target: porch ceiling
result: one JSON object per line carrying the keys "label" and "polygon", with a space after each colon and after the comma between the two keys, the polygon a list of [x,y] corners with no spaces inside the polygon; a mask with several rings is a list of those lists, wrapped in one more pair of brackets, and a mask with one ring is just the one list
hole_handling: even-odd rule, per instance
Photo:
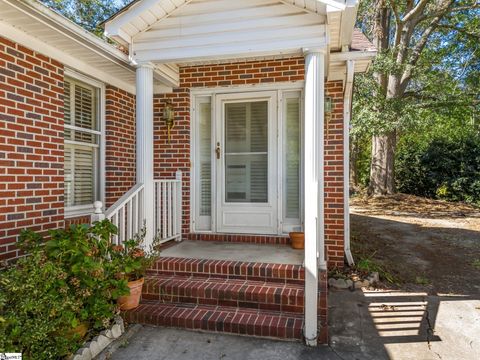
{"label": "porch ceiling", "polygon": [[104,23],[106,34],[117,41],[130,47],[132,58],[138,62],[169,63],[173,64],[226,59],[240,59],[301,54],[303,48],[323,48],[340,49],[345,44],[350,45],[358,0],[244,0],[240,1],[222,0],[141,0],[135,2]]}

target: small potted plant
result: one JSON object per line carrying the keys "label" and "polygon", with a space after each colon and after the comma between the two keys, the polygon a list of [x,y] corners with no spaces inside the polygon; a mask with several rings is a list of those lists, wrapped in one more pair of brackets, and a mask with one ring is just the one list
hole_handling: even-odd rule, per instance
{"label": "small potted plant", "polygon": [[111,258],[117,265],[119,270],[117,276],[128,281],[129,294],[118,298],[118,304],[121,310],[130,310],[139,306],[146,271],[152,264],[159,254],[154,243],[146,252],[143,245],[145,234],[145,228],[132,239],[124,242],[123,245],[112,245]]}
{"label": "small potted plant", "polygon": [[294,249],[304,249],[304,245],[305,239],[304,232],[290,232],[289,235],[291,243],[291,247]]}

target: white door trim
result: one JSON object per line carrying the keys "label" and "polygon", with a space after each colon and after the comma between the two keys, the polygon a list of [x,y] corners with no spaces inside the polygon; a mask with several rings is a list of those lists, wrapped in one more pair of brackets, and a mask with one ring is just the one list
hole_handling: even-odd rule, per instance
{"label": "white door trim", "polygon": [[[277,216],[278,196],[277,184],[278,178],[276,173],[277,167],[277,91],[254,92],[223,94],[215,96],[215,115],[216,131],[215,144],[220,144],[221,154],[219,159],[215,158],[216,168],[217,199],[216,204],[216,232],[225,233],[235,232],[240,233],[278,234],[278,220]],[[268,101],[268,169],[268,203],[246,203],[225,202],[225,196],[226,192],[225,183],[226,170],[225,165],[225,115],[224,111],[226,103],[245,102],[250,101]]]}
{"label": "white door trim", "polygon": [[[277,98],[278,110],[276,110],[277,118],[277,147],[279,156],[277,157],[278,169],[278,187],[277,195],[278,221],[277,234],[282,235],[286,231],[283,221],[283,158],[282,151],[283,141],[280,136],[283,136],[284,116],[284,110],[282,102],[285,92],[299,92],[301,97],[301,130],[303,134],[303,123],[304,81],[295,81],[297,82],[285,83],[246,85],[231,86],[227,87],[193,88],[190,91],[190,122],[191,120],[190,133],[191,188],[190,195],[190,231],[194,233],[215,233],[217,228],[217,220],[216,207],[217,202],[216,191],[217,180],[215,174],[217,173],[215,156],[214,151],[214,142],[216,134],[216,130],[214,125],[216,121],[216,96],[228,94],[264,92],[272,91],[277,93]],[[197,164],[196,151],[198,143],[197,133],[198,129],[196,104],[199,97],[210,97],[211,101],[212,129],[212,186],[211,229],[208,230],[196,228],[196,209],[198,201],[197,197],[198,193],[197,184],[199,180],[196,171]],[[301,195],[301,217],[299,226],[303,227],[303,214],[304,212],[303,195]],[[303,155],[302,154],[301,175],[303,179]],[[303,180],[301,182],[301,194],[303,194]],[[297,230],[298,226],[293,228]]]}

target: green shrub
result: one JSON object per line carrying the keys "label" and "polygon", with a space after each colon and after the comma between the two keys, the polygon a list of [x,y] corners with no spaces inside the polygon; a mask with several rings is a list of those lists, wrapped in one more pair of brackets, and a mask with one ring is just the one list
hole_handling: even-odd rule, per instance
{"label": "green shrub", "polygon": [[72,329],[85,322],[92,332],[107,327],[117,312],[116,298],[128,293],[127,281],[120,275],[123,269],[117,262],[110,261],[112,250],[110,239],[112,234],[116,233],[116,227],[108,221],[102,221],[91,227],[85,225],[73,226],[67,230],[55,230],[50,233],[50,239],[46,242],[35,233],[28,231],[22,233],[19,247],[30,255],[20,259],[16,265],[0,272],[0,352],[23,352],[26,359],[54,359],[61,358],[75,351],[83,340],[72,334]]}
{"label": "green shrub", "polygon": [[480,140],[474,136],[459,138],[436,138],[424,143],[419,142],[414,138],[405,139],[398,147],[396,163],[396,177],[398,191],[406,193],[433,198],[439,198],[454,201],[462,201],[480,204]]}
{"label": "green shrub", "polygon": [[146,231],[145,226],[139,234],[135,235],[132,239],[126,241],[121,245],[112,246],[111,260],[120,271],[120,275],[125,279],[129,281],[135,281],[145,276],[146,271],[153,263],[159,254],[158,245],[159,245],[157,241],[153,242],[147,252],[144,251],[145,247],[144,240]]}

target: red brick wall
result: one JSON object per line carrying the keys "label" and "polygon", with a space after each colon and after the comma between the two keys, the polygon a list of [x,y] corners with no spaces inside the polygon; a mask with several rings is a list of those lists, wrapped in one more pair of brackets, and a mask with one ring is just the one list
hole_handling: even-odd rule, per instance
{"label": "red brick wall", "polygon": [[111,205],[136,184],[136,177],[135,112],[135,96],[122,90],[112,86],[106,86],[106,125],[106,167],[105,200],[107,209]]}
{"label": "red brick wall", "polygon": [[[89,222],[89,215],[64,219],[63,188],[64,184],[63,169],[63,84],[64,78],[63,65],[47,57],[0,37],[0,261],[14,258],[20,255],[15,245],[19,232],[26,227],[36,231],[45,232],[50,229]],[[106,85],[106,174],[105,187],[107,208],[136,183],[135,166],[135,96],[115,87]]]}
{"label": "red brick wall", "polygon": [[[184,178],[183,199],[183,231],[186,235],[190,230],[190,111],[190,88],[255,84],[304,80],[304,57],[262,61],[255,61],[186,67],[180,68],[180,87],[170,94],[154,96],[154,144],[155,178],[173,178],[177,169],[182,170]],[[343,102],[342,81],[328,83],[326,88],[327,94],[332,97],[334,104],[334,110],[326,126],[325,157],[326,165],[325,170],[326,192],[325,200],[326,214],[326,242],[329,266],[343,267]],[[162,119],[162,110],[167,98],[171,99],[174,105],[176,114],[175,125],[172,131],[170,144],[168,144],[165,124]]]}
{"label": "red brick wall", "polygon": [[344,183],[343,172],[343,108],[344,103],[343,98],[343,85],[341,81],[327,83],[326,88],[326,94],[332,98],[332,113],[325,118],[325,171],[324,175],[325,185],[325,235],[329,267],[343,267],[344,263],[344,202],[343,187]]}
{"label": "red brick wall", "polygon": [[19,256],[15,243],[21,229],[28,227],[38,231],[42,231],[63,226],[63,65],[49,58],[0,37],[0,260],[10,259]]}

